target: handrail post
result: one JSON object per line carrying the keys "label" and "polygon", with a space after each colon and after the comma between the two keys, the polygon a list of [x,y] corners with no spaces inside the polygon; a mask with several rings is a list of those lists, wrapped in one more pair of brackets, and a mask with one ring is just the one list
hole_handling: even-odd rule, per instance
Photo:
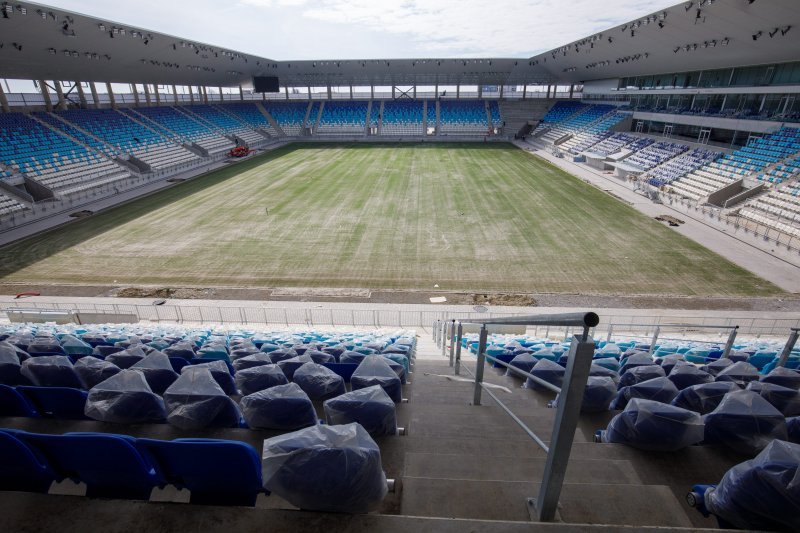
{"label": "handrail post", "polygon": [[784,348],[780,356],[777,366],[781,367],[785,366],[792,351],[800,335],[800,328],[792,328],[790,335]]}
{"label": "handrail post", "polygon": [[595,346],[594,340],[586,336],[576,336],[572,338],[564,380],[558,402],[553,429],[538,498],[528,498],[528,504],[533,519],[542,522],[552,521],[555,516],[578,421]]}
{"label": "handrail post", "polygon": [[615,325],[610,323],[608,327],[608,331],[607,335],[606,342],[609,343],[611,342],[613,329],[614,326]]}
{"label": "handrail post", "polygon": [[739,326],[737,325],[732,327],[727,341],[722,354],[721,354],[720,358],[728,358],[736,338]]}
{"label": "handrail post", "polygon": [[655,350],[655,346],[657,342],[660,332],[660,326],[655,326],[654,333],[650,344],[649,355],[651,355],[652,356]]}
{"label": "handrail post", "polygon": [[455,348],[454,344],[455,330],[455,319],[453,319],[450,324],[450,326],[448,338],[450,342],[449,353],[449,366],[452,367],[454,366],[454,356]]}
{"label": "handrail post", "polygon": [[482,324],[480,331],[475,378],[473,405],[479,406],[481,403],[482,385],[485,365],[485,353],[488,335],[486,324]]}
{"label": "handrail post", "polygon": [[456,337],[457,343],[456,347],[455,362],[454,371],[455,375],[460,375],[461,355],[462,344],[463,328],[462,324],[459,320],[457,327],[457,332]]}
{"label": "handrail post", "polygon": [[441,354],[443,357],[446,356],[447,339],[448,321],[442,321],[441,338]]}

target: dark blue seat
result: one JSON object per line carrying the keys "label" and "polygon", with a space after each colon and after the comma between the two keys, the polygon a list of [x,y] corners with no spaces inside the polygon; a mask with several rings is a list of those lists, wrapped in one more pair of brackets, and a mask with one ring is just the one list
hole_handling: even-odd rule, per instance
{"label": "dark blue seat", "polygon": [[47,387],[21,386],[16,389],[26,397],[41,415],[47,416],[59,419],[88,419],[84,413],[85,406],[88,393],[80,389],[61,387]]}
{"label": "dark blue seat", "polygon": [[46,493],[56,477],[46,460],[38,453],[14,435],[0,430],[0,490]]}
{"label": "dark blue seat", "polygon": [[244,442],[209,439],[178,439],[171,441],[165,441],[149,439],[138,439],[137,444],[148,451],[155,460],[166,482],[182,489],[185,488],[191,491],[191,504],[254,506],[259,493],[265,492],[262,486],[260,457],[254,448]]}
{"label": "dark blue seat", "polygon": [[309,397],[295,382],[272,387],[244,396],[240,401],[241,411],[249,427],[256,429],[266,429],[290,431],[303,428],[317,424],[317,418],[315,410]]}
{"label": "dark blue seat", "polygon": [[639,449],[657,451],[676,451],[702,441],[704,436],[702,419],[698,413],[651,400],[634,398],[628,404],[623,412],[616,415],[610,422],[606,430],[599,432],[601,442],[626,444]]}
{"label": "dark blue seat", "polygon": [[23,362],[21,366],[21,374],[30,380],[32,384],[40,386],[81,388],[82,384],[78,375],[75,371],[72,363],[67,356],[39,356],[33,357]]}
{"label": "dark blue seat", "polygon": [[787,431],[785,416],[757,393],[749,390],[738,390],[727,394],[715,410],[704,416],[705,432],[705,444],[722,444],[740,453],[752,455],[759,452],[771,441],[775,439],[787,440]]}
{"label": "dark blue seat", "polygon": [[381,386],[391,399],[396,403],[402,402],[402,390],[401,381],[398,375],[391,367],[387,359],[379,355],[368,355],[358,366],[351,377],[351,384],[352,390],[357,390],[377,385]]}
{"label": "dark blue seat", "polygon": [[0,384],[0,416],[19,417],[38,417],[38,413],[34,407],[26,398],[11,386]]}
{"label": "dark blue seat", "polygon": [[717,407],[727,393],[737,390],[741,390],[739,386],[732,382],[714,382],[690,386],[680,391],[678,395],[671,402],[672,405],[697,412],[703,415],[711,412]]}
{"label": "dark blue seat", "polygon": [[358,366],[357,364],[349,363],[323,363],[322,365],[329,369],[333,371],[342,377],[346,383],[349,383],[353,374]]}
{"label": "dark blue seat", "polygon": [[135,445],[135,439],[129,436],[97,433],[69,433],[62,435],[48,435],[17,432],[18,438],[41,453],[46,459],[60,479],[69,479],[87,484],[87,497],[134,499],[148,500],[153,487],[162,486],[166,483],[156,469],[148,455],[142,455]]}
{"label": "dark blue seat", "polygon": [[394,402],[378,384],[367,388],[352,391],[326,401],[323,403],[327,425],[342,425],[357,422],[371,435],[375,436],[382,435],[393,435],[397,433],[396,410]]}

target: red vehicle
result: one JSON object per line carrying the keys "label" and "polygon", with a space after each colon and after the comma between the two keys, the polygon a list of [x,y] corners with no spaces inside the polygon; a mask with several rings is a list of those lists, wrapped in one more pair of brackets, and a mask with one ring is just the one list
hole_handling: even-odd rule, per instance
{"label": "red vehicle", "polygon": [[229,157],[235,157],[240,158],[248,155],[252,152],[248,147],[244,146],[238,146],[232,149],[231,149],[229,153]]}

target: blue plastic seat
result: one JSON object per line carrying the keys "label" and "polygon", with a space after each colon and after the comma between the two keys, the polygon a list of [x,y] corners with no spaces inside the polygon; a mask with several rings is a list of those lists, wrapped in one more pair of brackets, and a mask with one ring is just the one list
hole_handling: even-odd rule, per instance
{"label": "blue plastic seat", "polygon": [[148,500],[152,489],[157,486],[163,486],[165,482],[147,455],[142,455],[135,445],[135,439],[129,436],[95,433],[69,433],[62,435],[51,435],[16,432],[18,438],[41,453],[47,460],[60,479],[69,479],[87,484],[87,497],[95,497]]}
{"label": "blue plastic seat", "polygon": [[165,441],[150,439],[138,439],[137,444],[148,451],[155,460],[166,482],[180,488],[185,488],[191,491],[191,504],[254,506],[259,493],[265,492],[262,486],[260,457],[253,447],[243,442],[211,439],[178,439],[171,441]]}
{"label": "blue plastic seat", "polygon": [[42,456],[13,434],[0,430],[0,490],[46,493],[56,477],[46,460]]}
{"label": "blue plastic seat", "polygon": [[47,416],[59,419],[88,419],[84,413],[85,406],[88,393],[80,389],[61,387],[47,387],[21,386],[16,389],[28,399],[41,415]]}
{"label": "blue plastic seat", "polygon": [[29,417],[34,418],[39,416],[35,408],[26,397],[21,394],[11,386],[0,384],[0,416],[17,417]]}

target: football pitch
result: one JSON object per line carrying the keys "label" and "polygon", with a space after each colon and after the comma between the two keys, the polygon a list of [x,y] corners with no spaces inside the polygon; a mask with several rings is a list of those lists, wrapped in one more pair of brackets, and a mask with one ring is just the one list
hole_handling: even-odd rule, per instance
{"label": "football pitch", "polygon": [[104,284],[203,287],[338,287],[459,290],[615,294],[724,295],[770,295],[782,292],[776,287],[544,161],[507,144],[322,145],[296,143],[0,249],[0,282],[43,284]]}

